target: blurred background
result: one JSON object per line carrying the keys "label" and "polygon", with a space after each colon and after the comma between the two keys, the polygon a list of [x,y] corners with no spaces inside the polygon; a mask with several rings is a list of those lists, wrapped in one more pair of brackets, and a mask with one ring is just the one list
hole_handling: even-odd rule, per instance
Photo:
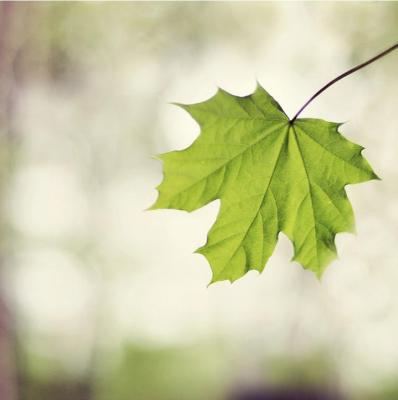
{"label": "blurred background", "polygon": [[155,188],[162,178],[160,163],[152,158],[155,154],[188,146],[200,132],[196,123],[183,111],[169,102],[200,102],[215,94],[217,85],[236,95],[250,95],[258,81],[278,100],[289,116],[294,114],[310,95],[341,72],[371,57],[398,41],[398,3],[248,3],[240,2],[226,3],[11,3],[0,3],[0,171],[1,207],[0,230],[0,400],[100,400],[299,399],[398,399],[398,178],[397,81],[398,51],[331,87],[307,109],[302,116],[347,122],[341,129],[348,138],[366,147],[364,154],[382,180],[347,188],[357,219],[357,234],[340,234],[337,239],[340,259],[332,263],[320,281],[291,260],[292,246],[283,235],[263,274],[251,272],[232,285],[224,281],[207,287],[211,271],[204,257],[191,253],[204,243],[218,210],[218,201],[191,214],[170,210],[144,211],[157,197]]}

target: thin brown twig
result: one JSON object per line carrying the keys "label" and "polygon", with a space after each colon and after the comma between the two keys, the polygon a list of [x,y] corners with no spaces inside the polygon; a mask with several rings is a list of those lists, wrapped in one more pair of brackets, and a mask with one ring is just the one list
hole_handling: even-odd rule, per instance
{"label": "thin brown twig", "polygon": [[338,76],[329,82],[320,89],[304,104],[290,121],[291,125],[295,121],[304,109],[317,97],[328,88],[332,85],[338,81],[362,68],[363,68],[381,58],[385,56],[389,53],[397,49],[398,49],[398,42],[396,44],[385,50],[379,54],[375,56],[369,60],[362,63],[355,67],[354,67]]}

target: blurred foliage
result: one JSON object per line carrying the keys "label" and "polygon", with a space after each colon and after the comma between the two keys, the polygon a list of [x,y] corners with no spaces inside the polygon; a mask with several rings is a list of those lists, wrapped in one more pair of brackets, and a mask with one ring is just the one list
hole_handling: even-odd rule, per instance
{"label": "blurred foliage", "polygon": [[313,354],[304,354],[297,358],[292,357],[286,358],[282,356],[276,357],[266,361],[265,375],[268,382],[274,386],[289,386],[322,387],[335,386],[337,381],[336,367],[331,360],[334,358],[326,350]]}
{"label": "blurred foliage", "polygon": [[228,369],[225,357],[220,354],[220,346],[202,344],[198,345],[156,348],[133,345],[125,346],[121,352],[121,360],[110,370],[101,367],[103,377],[99,377],[97,384],[96,396],[97,400],[120,400],[141,399],[152,400],[179,399],[190,400],[215,399],[220,398],[225,386],[226,373]]}

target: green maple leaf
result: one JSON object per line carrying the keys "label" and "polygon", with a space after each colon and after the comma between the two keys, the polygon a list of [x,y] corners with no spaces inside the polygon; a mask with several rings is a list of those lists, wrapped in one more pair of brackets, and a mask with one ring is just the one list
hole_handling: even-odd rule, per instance
{"label": "green maple leaf", "polygon": [[205,256],[210,263],[213,273],[212,282],[223,280],[234,281],[253,269],[261,272],[274,249],[280,232],[284,232],[294,245],[294,260],[320,277],[327,265],[336,257],[335,236],[338,232],[352,231],[354,224],[353,212],[345,190],[345,185],[378,179],[365,158],[361,155],[362,147],[347,140],[338,132],[339,124],[317,119],[297,119],[292,123],[279,105],[261,86],[251,95],[239,98],[220,89],[211,99],[201,103],[181,106],[200,124],[201,133],[191,146],[184,150],[165,153],[160,156],[164,164],[164,181],[158,186],[159,196],[152,209],[165,208],[193,211],[217,199],[221,199],[221,207],[216,221],[208,234],[207,243],[197,251]]}

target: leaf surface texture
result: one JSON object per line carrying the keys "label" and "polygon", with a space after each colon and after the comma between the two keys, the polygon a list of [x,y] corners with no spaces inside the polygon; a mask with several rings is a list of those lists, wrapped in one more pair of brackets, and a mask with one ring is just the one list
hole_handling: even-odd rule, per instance
{"label": "leaf surface texture", "polygon": [[224,280],[234,281],[253,269],[261,272],[272,254],[278,239],[279,232],[285,233],[294,245],[294,260],[320,277],[328,264],[336,257],[335,236],[338,232],[352,231],[354,224],[353,212],[345,190],[345,186],[378,178],[361,153],[363,148],[345,139],[338,130],[340,124],[328,122],[320,119],[297,119],[292,125],[280,105],[259,85],[252,95],[241,97],[235,96],[220,89],[213,97],[202,103],[181,106],[197,121],[201,128],[201,133],[191,146],[183,150],[166,153],[159,156],[163,162],[164,176],[163,182],[158,186],[159,196],[152,209],[165,208],[192,211],[202,207],[216,199],[220,199],[221,207],[215,223],[208,234],[207,243],[196,251],[205,256],[209,262],[213,273],[212,282]]}

